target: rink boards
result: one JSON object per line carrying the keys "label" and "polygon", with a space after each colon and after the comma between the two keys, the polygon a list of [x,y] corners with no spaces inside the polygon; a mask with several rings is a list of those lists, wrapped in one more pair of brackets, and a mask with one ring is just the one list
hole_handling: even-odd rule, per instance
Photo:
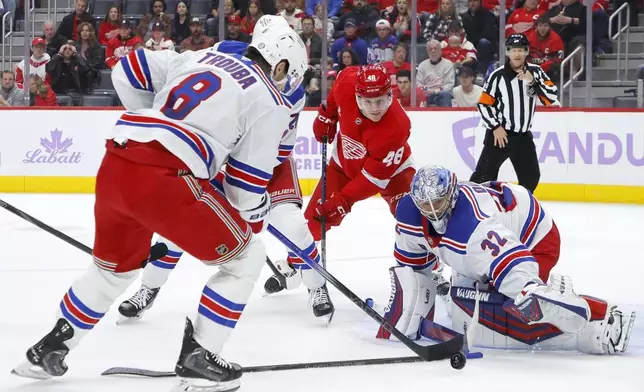
{"label": "rink boards", "polygon": [[[534,120],[533,131],[541,168],[541,181],[536,193],[543,200],[644,203],[644,111],[607,110],[558,110],[538,111]],[[0,127],[3,137],[0,147],[0,192],[61,193],[93,193],[95,176],[104,152],[104,137],[123,111],[110,109],[60,108],[53,110],[35,110],[30,108],[21,110],[0,110]],[[416,166],[428,164],[440,164],[454,170],[461,179],[468,179],[474,168],[482,147],[484,133],[478,112],[474,110],[434,110],[408,111],[412,124],[411,146]],[[319,178],[321,165],[321,147],[313,138],[311,127],[315,111],[305,111],[300,116],[297,141],[294,154],[304,194],[310,194]],[[502,168],[499,179],[509,181],[517,181],[509,160]]]}

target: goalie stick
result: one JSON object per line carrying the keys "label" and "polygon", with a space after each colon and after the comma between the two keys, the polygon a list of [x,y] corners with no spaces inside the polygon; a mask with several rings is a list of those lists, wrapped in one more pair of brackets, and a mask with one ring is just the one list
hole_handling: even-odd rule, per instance
{"label": "goalie stick", "polygon": [[464,336],[460,334],[445,342],[427,346],[422,346],[414,342],[393,326],[378,313],[370,307],[359,297],[332,275],[323,267],[314,261],[298,247],[273,226],[269,224],[267,230],[308,265],[322,276],[344,295],[405,345],[425,361],[433,361],[447,359],[449,358],[451,366],[456,369],[461,369],[465,366],[466,358],[463,352],[464,344]]}
{"label": "goalie stick", "polygon": [[[58,238],[91,256],[93,255],[93,251],[90,247],[59,231],[23,211],[0,199],[0,207],[1,207]],[[149,260],[155,260],[167,255],[168,249],[166,245],[161,243],[157,243],[150,248],[150,254],[149,258],[142,261],[140,266],[143,268]]]}

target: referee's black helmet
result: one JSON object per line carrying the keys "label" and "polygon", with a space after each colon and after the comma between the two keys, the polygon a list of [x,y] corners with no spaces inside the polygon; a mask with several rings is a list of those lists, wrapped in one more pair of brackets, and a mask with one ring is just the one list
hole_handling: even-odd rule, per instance
{"label": "referee's black helmet", "polygon": [[505,42],[506,50],[508,51],[512,48],[523,48],[527,52],[529,49],[529,42],[527,38],[524,34],[514,33],[507,38]]}

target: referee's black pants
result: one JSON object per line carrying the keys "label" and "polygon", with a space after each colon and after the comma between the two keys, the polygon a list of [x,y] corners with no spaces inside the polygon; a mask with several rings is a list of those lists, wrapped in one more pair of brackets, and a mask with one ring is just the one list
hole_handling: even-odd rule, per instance
{"label": "referee's black pants", "polygon": [[533,193],[536,188],[540,178],[540,172],[538,159],[532,133],[528,132],[521,133],[507,132],[507,137],[508,141],[503,149],[494,145],[494,138],[492,130],[487,130],[485,136],[483,149],[475,170],[470,179],[471,182],[480,183],[497,180],[499,170],[503,163],[509,158],[515,170],[519,184]]}

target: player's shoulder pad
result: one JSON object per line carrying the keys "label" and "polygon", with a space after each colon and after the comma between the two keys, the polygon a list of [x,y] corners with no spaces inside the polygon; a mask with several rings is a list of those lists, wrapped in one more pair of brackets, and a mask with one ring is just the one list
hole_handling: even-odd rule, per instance
{"label": "player's shoulder pad", "polygon": [[395,215],[397,222],[404,225],[408,225],[418,227],[422,227],[422,221],[424,217],[420,212],[409,194],[407,194],[401,198],[396,207]]}
{"label": "player's shoulder pad", "polygon": [[215,51],[228,54],[236,54],[243,55],[246,51],[248,44],[243,42],[230,40],[225,40],[215,44],[212,49]]}
{"label": "player's shoulder pad", "polygon": [[474,231],[484,220],[490,218],[481,209],[475,195],[475,191],[467,184],[459,183],[459,195],[448,226],[445,236],[458,242],[467,244]]}

